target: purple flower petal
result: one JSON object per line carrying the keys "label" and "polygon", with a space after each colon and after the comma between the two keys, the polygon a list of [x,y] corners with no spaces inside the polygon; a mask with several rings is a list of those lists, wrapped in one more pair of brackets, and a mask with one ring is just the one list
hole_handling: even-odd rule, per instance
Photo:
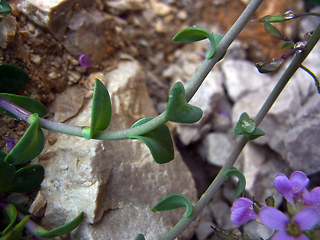
{"label": "purple flower petal", "polygon": [[317,207],[319,207],[320,205],[320,187],[313,188],[310,192],[306,191],[303,192],[303,196],[305,200],[304,204],[307,205],[313,205]]}
{"label": "purple flower petal", "polygon": [[299,226],[302,231],[307,230],[313,228],[318,223],[319,219],[319,215],[315,208],[310,207],[308,208],[302,209],[302,210],[298,212],[294,218],[294,222],[296,222]]}
{"label": "purple flower petal", "polygon": [[274,184],[275,188],[279,194],[280,193],[283,196],[291,203],[295,202],[294,201],[293,194],[293,188],[289,179],[284,174],[280,173],[278,174],[277,174],[274,180]]}
{"label": "purple flower petal", "polygon": [[285,230],[287,225],[289,221],[288,217],[283,213],[277,209],[271,207],[265,206],[261,208],[259,214],[259,220],[265,225],[271,228],[278,230]]}
{"label": "purple flower petal", "polygon": [[91,66],[90,60],[89,60],[88,56],[84,55],[86,54],[82,54],[78,57],[79,65],[80,63],[81,67],[83,67],[87,68]]}
{"label": "purple flower petal", "polygon": [[245,224],[247,222],[254,219],[257,219],[257,214],[254,212],[253,207],[253,203],[250,199],[246,198],[239,198],[234,201],[233,205],[230,210],[231,210],[231,220],[234,224],[239,225]]}
{"label": "purple flower petal", "polygon": [[243,207],[252,207],[253,203],[253,201],[247,198],[246,198],[242,197],[244,198],[240,198],[236,199],[233,203],[233,206],[231,208],[231,212],[235,209]]}
{"label": "purple flower petal", "polygon": [[299,193],[303,190],[305,189],[309,182],[309,179],[306,174],[300,171],[296,171],[292,173],[290,177],[291,186],[293,187],[293,192],[295,193]]}
{"label": "purple flower petal", "polygon": [[11,151],[14,147],[16,144],[16,142],[10,137],[8,135],[6,139],[9,151]]}

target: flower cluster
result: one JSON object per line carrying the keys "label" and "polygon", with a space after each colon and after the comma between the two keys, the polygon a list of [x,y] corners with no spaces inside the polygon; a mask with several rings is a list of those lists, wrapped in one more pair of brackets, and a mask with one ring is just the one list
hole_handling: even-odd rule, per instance
{"label": "flower cluster", "polygon": [[320,239],[319,231],[320,209],[320,187],[316,187],[309,192],[306,187],[310,181],[304,172],[296,171],[291,174],[290,178],[281,173],[280,173],[275,176],[274,183],[275,189],[287,200],[287,212],[286,214],[275,208],[269,204],[264,205],[246,198],[240,198],[235,200],[231,209],[231,221],[237,225],[241,225],[251,220],[255,220],[276,231],[271,240],[297,240]]}

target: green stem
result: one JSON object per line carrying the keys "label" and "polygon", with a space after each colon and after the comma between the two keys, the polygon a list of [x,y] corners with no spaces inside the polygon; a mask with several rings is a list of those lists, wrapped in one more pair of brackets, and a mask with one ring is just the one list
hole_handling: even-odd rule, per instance
{"label": "green stem", "polygon": [[319,94],[320,94],[320,84],[319,80],[315,74],[313,72],[303,65],[301,65],[300,68],[304,70],[306,72],[314,79],[315,85],[317,89]]}
{"label": "green stem", "polygon": [[[199,214],[210,201],[215,193],[221,186],[227,178],[224,175],[225,172],[233,166],[236,160],[245,146],[248,141],[245,137],[241,136],[226,162],[214,180],[196,204],[195,203],[193,214],[188,218],[183,218],[165,235],[160,240],[173,240],[193,222]],[[302,63],[319,40],[320,34],[320,23],[317,28],[308,42],[304,50],[300,53],[296,55],[276,85],[263,105],[260,109],[256,117],[256,125],[258,126],[266,115],[286,85],[293,75],[301,65]]]}
{"label": "green stem", "polygon": [[[218,62],[227,50],[227,49],[237,36],[243,28],[257,8],[263,0],[254,0],[249,3],[244,12],[226,34],[217,47],[217,50],[213,58],[204,61],[200,66],[198,70],[188,83],[186,87],[186,100],[189,101],[193,96],[215,64]],[[153,119],[152,120],[134,128],[132,128],[121,130],[101,131],[96,137],[96,139],[103,140],[116,140],[127,139],[131,136],[136,135],[142,135],[153,130],[157,128],[168,121],[165,111],[163,113]],[[82,127],[61,123],[57,123],[52,121],[40,118],[41,127],[57,132],[82,137]]]}

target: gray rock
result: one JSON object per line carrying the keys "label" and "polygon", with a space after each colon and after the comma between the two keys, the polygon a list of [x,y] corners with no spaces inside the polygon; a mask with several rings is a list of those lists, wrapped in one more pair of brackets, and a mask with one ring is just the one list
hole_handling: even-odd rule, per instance
{"label": "gray rock", "polygon": [[213,225],[212,222],[213,221],[205,221],[205,220],[200,222],[196,230],[196,235],[198,240],[204,240],[208,239],[208,238],[213,232],[213,231],[211,227]]}
{"label": "gray rock", "polygon": [[66,31],[68,26],[66,23],[68,23],[72,15],[72,12],[75,5],[79,7],[87,7],[91,5],[88,1],[80,0],[65,0],[43,1],[25,0],[16,5],[18,9],[31,20],[39,26],[48,30],[56,37],[60,39]]}
{"label": "gray rock", "polygon": [[57,94],[57,97],[55,101],[50,104],[48,108],[49,112],[54,113],[53,119],[51,120],[59,122],[64,122],[78,114],[84,102],[84,90],[81,88],[77,86],[72,86],[68,88],[63,93]]}
{"label": "gray rock", "polygon": [[264,75],[260,74],[256,68],[253,63],[247,61],[241,60],[226,59],[226,60],[222,62],[221,67],[225,77],[225,85],[229,96],[233,101],[237,101],[241,97],[248,93],[258,90],[262,88],[271,81],[270,75]]}
{"label": "gray rock", "polygon": [[200,155],[210,163],[219,166],[223,166],[225,162],[228,157],[234,143],[233,144],[232,138],[228,135],[230,134],[220,133],[210,133],[205,136],[203,140],[200,144],[198,151]]}
{"label": "gray rock", "polygon": [[251,239],[261,239],[261,238],[265,239],[269,239],[272,235],[274,231],[273,229],[269,228],[262,224],[257,222],[258,221],[251,221],[249,222],[243,226],[243,232],[247,234],[250,238]]}
{"label": "gray rock", "polygon": [[211,202],[209,205],[211,211],[214,219],[215,219],[218,226],[223,229],[226,230],[234,229],[237,226],[233,224],[230,219],[230,207],[227,203],[223,201],[218,201],[220,202]]}
{"label": "gray rock", "polygon": [[[48,144],[39,158],[40,163],[45,167],[45,177],[40,190],[47,202],[42,223],[44,227],[52,227],[63,224],[76,216],[79,212],[84,211],[86,215],[85,222],[71,234],[71,239],[83,240],[106,239],[133,239],[139,233],[145,234],[146,239],[157,239],[171,228],[180,218],[183,214],[183,209],[175,211],[155,213],[151,212],[151,207],[162,198],[171,193],[181,193],[186,195],[194,202],[196,198],[196,190],[191,174],[176,150],[175,160],[165,165],[159,165],[154,162],[149,150],[142,142],[136,140],[110,141],[87,140],[80,138],[50,132],[50,138],[54,137],[58,140],[52,145]],[[113,114],[110,129],[121,129],[129,127],[137,120],[146,116],[155,116],[155,111],[148,95],[142,71],[138,63],[133,61],[121,61],[117,69],[105,74],[104,81],[110,94],[113,107]],[[79,114],[67,123],[79,125],[90,125],[91,101],[88,101]],[[194,227],[190,227],[181,237],[186,239],[191,236]]]}
{"label": "gray rock", "polygon": [[[306,16],[301,19],[301,21],[299,21],[299,35],[300,39],[304,39],[305,34],[308,32],[310,32],[316,29],[316,28],[320,22],[319,17],[315,16]],[[310,12],[319,12],[320,10],[320,6],[318,6],[310,10]]]}
{"label": "gray rock", "polygon": [[285,163],[278,157],[271,155],[269,151],[265,147],[253,144],[254,143],[248,143],[243,151],[243,167],[242,171],[246,179],[246,190],[258,201],[264,203],[265,198],[269,196],[273,196],[276,200],[276,204],[280,204],[282,197],[277,193],[275,191],[273,181],[274,183],[274,178],[277,173],[282,173],[286,174],[289,172]]}
{"label": "gray rock", "polygon": [[125,12],[132,11],[140,11],[145,9],[145,0],[117,0],[113,1],[105,0],[103,1],[105,5],[111,13],[119,15]]}
{"label": "gray rock", "polygon": [[214,131],[226,131],[230,130],[232,125],[231,117],[232,112],[232,108],[231,104],[225,96],[218,102],[218,106],[215,109],[212,116],[212,126]]}
{"label": "gray rock", "polygon": [[320,98],[318,93],[309,98],[307,103],[301,108],[287,133],[284,137],[284,148],[281,152],[282,154],[288,162],[291,168],[295,170],[301,170],[308,174],[312,174],[320,171],[319,158],[320,151],[318,145],[320,138],[320,122],[319,124],[320,111],[319,106],[320,102]]}
{"label": "gray rock", "polygon": [[120,40],[119,35],[116,30],[118,25],[119,27],[122,22],[117,20],[115,17],[100,11],[92,9],[80,9],[80,10],[73,12],[68,23],[67,21],[68,31],[64,35],[63,45],[72,55],[77,56],[84,54],[88,57],[93,65],[98,64],[110,57],[110,55],[114,53],[119,44]]}

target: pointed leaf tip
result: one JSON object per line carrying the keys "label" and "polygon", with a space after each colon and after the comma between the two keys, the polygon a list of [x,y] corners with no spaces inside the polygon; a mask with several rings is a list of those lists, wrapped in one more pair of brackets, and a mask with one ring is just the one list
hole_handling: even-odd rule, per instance
{"label": "pointed leaf tip", "polygon": [[102,82],[98,79],[96,79],[95,84],[94,93],[92,102],[91,123],[89,136],[86,132],[83,134],[87,134],[83,137],[87,138],[90,137],[90,139],[94,138],[96,136],[99,131],[103,131],[109,126],[111,118],[112,110],[110,97],[108,92],[106,88]]}
{"label": "pointed leaf tip", "polygon": [[191,202],[189,198],[184,195],[176,193],[175,194],[171,194],[167,196],[161,200],[152,208],[152,212],[162,211],[166,211],[175,209],[183,207],[186,207],[186,210],[183,216],[187,218],[190,217],[193,211],[193,207]]}
{"label": "pointed leaf tip", "polygon": [[140,235],[139,233],[135,239],[136,240],[145,240],[145,239],[144,235],[140,233]]}
{"label": "pointed leaf tip", "polygon": [[168,105],[167,103],[166,113],[169,121],[177,122],[182,123],[194,123],[200,120],[203,114],[202,110],[199,108],[190,104],[188,104],[185,98],[185,90],[183,85],[180,81],[174,85],[170,91],[169,96]]}
{"label": "pointed leaf tip", "polygon": [[194,42],[202,40],[208,38],[210,42],[210,48],[206,56],[207,60],[213,57],[215,53],[216,49],[216,47],[223,37],[222,35],[212,33],[209,31],[203,28],[195,26],[187,28],[186,28],[178,32],[173,38],[174,41],[190,42]]}
{"label": "pointed leaf tip", "polygon": [[68,233],[72,231],[80,225],[84,218],[84,212],[81,212],[78,216],[71,221],[63,225],[49,231],[46,230],[41,228],[35,231],[35,234],[40,237],[49,237],[47,238],[57,237]]}
{"label": "pointed leaf tip", "polygon": [[238,182],[235,193],[235,198],[236,198],[240,197],[241,193],[245,190],[246,182],[246,180],[242,172],[235,168],[233,168],[228,170],[223,174],[227,177],[230,177],[228,176],[233,175],[237,177],[238,178]]}
{"label": "pointed leaf tip", "polygon": [[28,121],[30,125],[20,140],[8,154],[6,157],[5,161],[11,160],[15,165],[20,164],[26,163],[32,160],[38,156],[42,151],[44,147],[45,142],[44,133],[40,127],[40,123],[37,112],[29,116]]}
{"label": "pointed leaf tip", "polygon": [[264,131],[261,129],[256,127],[255,121],[254,120],[250,118],[248,114],[244,112],[245,113],[242,113],[236,126],[234,130],[234,134],[237,135],[243,135],[249,140],[253,140],[261,136],[265,135]]}
{"label": "pointed leaf tip", "polygon": [[[159,126],[159,127],[152,131],[142,135],[135,135],[129,136],[131,140],[132,139],[138,139],[145,143],[149,149],[154,159],[158,164],[162,164],[167,163],[174,159],[174,150],[173,143],[169,129],[165,124],[163,124]],[[153,118],[143,118],[134,123],[131,128],[133,128],[143,124],[151,120]]]}

